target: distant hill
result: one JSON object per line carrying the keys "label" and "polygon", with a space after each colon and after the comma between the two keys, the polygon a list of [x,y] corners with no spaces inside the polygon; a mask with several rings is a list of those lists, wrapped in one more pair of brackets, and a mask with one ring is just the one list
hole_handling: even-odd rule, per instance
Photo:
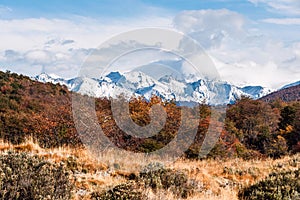
{"label": "distant hill", "polygon": [[275,92],[269,94],[261,98],[261,100],[268,102],[270,102],[274,101],[278,99],[280,99],[283,101],[287,102],[296,101],[300,101],[300,85],[294,85],[296,86],[285,87],[282,89]]}
{"label": "distant hill", "polygon": [[281,88],[281,89],[285,89],[290,87],[300,85],[300,81],[296,81],[298,82],[291,83],[286,85]]}
{"label": "distant hill", "polygon": [[76,135],[76,130],[72,119],[71,100],[71,94],[66,87],[57,84],[47,83],[46,84],[31,80],[29,77],[8,72],[0,72],[0,138],[15,144],[23,142],[26,137],[32,137],[39,142],[40,145],[44,147],[49,147],[65,145],[76,145],[80,143],[79,139]]}

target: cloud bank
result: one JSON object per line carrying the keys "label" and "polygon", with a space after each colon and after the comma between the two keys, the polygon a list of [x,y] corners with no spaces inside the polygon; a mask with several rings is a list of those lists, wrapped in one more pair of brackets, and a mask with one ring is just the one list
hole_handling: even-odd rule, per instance
{"label": "cloud bank", "polygon": [[287,15],[300,15],[300,1],[298,0],[247,0],[250,2],[256,5],[257,6],[261,4],[267,7],[270,11],[279,13]]}
{"label": "cloud bank", "polygon": [[20,19],[6,20],[0,19],[0,35],[1,39],[0,48],[0,68],[30,75],[36,75],[44,71],[48,73],[55,73],[60,76],[69,78],[76,76],[82,64],[88,55],[103,42],[108,39],[113,35],[137,28],[152,26],[157,27],[171,27],[171,19],[156,17],[118,22],[112,21],[108,24],[102,21],[83,17],[78,17],[72,20],[64,19],[54,19],[38,18]]}
{"label": "cloud bank", "polygon": [[228,81],[239,85],[252,84],[256,84],[274,88],[280,87],[288,81],[300,79],[300,61],[299,46],[300,42],[294,42],[287,44],[275,38],[271,38],[262,31],[255,29],[254,23],[238,13],[224,9],[219,10],[208,10],[186,11],[180,13],[175,17],[173,22],[175,27],[180,30],[189,35],[203,45],[207,52],[214,60],[222,78]]}
{"label": "cloud bank", "polygon": [[[75,16],[71,19],[30,18],[22,19],[0,19],[0,35],[1,39],[0,48],[0,68],[10,70],[29,75],[36,75],[44,71],[68,78],[76,76],[82,64],[90,53],[100,44],[114,35],[137,28],[152,27],[172,28],[188,35],[197,41],[213,59],[222,78],[227,81],[239,85],[259,85],[276,88],[299,79],[300,75],[300,41],[297,33],[293,30],[294,26],[300,24],[298,17],[282,18],[269,18],[253,21],[247,18],[243,14],[225,9],[215,10],[207,9],[205,10],[197,10],[183,11],[171,17],[146,16],[141,18],[135,18],[119,20],[96,19],[85,17]],[[298,1],[288,0],[276,0],[272,2],[265,0],[248,0],[258,6],[262,4],[275,11],[286,12],[296,6],[293,12],[296,16],[299,6]],[[294,38],[286,36],[289,40],[284,42],[281,38],[285,35],[275,32],[283,28],[278,26],[286,26],[285,30],[295,34]]]}

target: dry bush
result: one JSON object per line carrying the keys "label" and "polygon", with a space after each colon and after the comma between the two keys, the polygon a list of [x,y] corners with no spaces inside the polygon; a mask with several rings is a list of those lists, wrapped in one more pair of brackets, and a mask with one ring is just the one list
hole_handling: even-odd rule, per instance
{"label": "dry bush", "polygon": [[32,200],[41,199],[51,199],[55,200],[60,199],[62,200],[71,199],[71,195],[72,187],[71,183],[69,179],[69,174],[62,165],[53,164],[36,156],[31,156],[26,153],[16,153],[9,151],[5,154],[0,155],[0,199],[18,199],[34,199]]}
{"label": "dry bush", "polygon": [[137,184],[133,181],[129,181],[129,182],[122,184],[116,186],[110,190],[101,193],[97,192],[93,192],[91,195],[91,199],[94,200],[141,200],[145,199],[145,197],[142,193],[141,190],[137,188]]}
{"label": "dry bush", "polygon": [[262,199],[279,200],[300,199],[300,180],[299,182],[300,174],[300,168],[299,170],[284,172],[277,172],[272,173],[265,179],[255,184],[245,188],[240,191],[238,195],[240,200],[251,200]]}

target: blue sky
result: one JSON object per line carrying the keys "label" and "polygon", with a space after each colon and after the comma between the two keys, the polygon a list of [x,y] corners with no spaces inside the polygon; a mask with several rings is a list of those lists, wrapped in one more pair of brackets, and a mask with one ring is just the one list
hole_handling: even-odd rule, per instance
{"label": "blue sky", "polygon": [[161,0],[60,0],[45,1],[34,0],[0,0],[0,69],[14,71],[32,76],[44,71],[69,78],[75,76],[81,65],[92,50],[113,35],[138,28],[149,27],[158,27],[172,29],[185,33],[199,42],[213,59],[222,78],[227,81],[239,85],[251,84],[277,88],[284,84],[299,80],[300,74],[300,4],[298,0]]}
{"label": "blue sky", "polygon": [[15,18],[42,17],[70,17],[71,15],[88,16],[98,18],[113,18],[117,19],[121,17],[136,17],[147,14],[151,14],[151,10],[154,14],[163,16],[171,14],[175,14],[183,10],[217,9],[225,8],[231,10],[243,13],[247,17],[255,19],[270,17],[280,16],[278,13],[266,12],[266,6],[256,6],[252,3],[246,0],[200,0],[202,1],[194,0],[152,0],[148,1],[144,0],[96,0],[92,1],[76,0],[53,0],[48,2],[37,0],[26,0],[28,1],[20,0],[1,0],[0,5],[5,6],[12,9],[15,12],[7,13],[3,17],[8,19]]}

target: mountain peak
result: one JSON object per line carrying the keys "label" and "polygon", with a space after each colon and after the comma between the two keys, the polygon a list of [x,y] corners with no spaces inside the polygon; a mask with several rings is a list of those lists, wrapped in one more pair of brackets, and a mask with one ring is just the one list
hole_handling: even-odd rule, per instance
{"label": "mountain peak", "polygon": [[52,82],[52,80],[56,79],[54,78],[53,78],[48,74],[44,72],[40,74],[35,77],[35,81],[36,80],[40,82]]}
{"label": "mountain peak", "polygon": [[[157,79],[140,71],[134,71],[123,73],[117,71],[111,72],[103,78],[97,79],[87,78],[83,79],[79,77],[68,80],[54,77],[45,73],[36,76],[35,81],[57,83],[67,86],[69,90],[96,97],[116,97],[121,94],[124,94],[127,98],[132,95],[145,97],[146,99],[150,99],[152,95],[156,95],[165,100],[170,100],[175,99],[179,102],[196,102],[200,103],[205,102],[209,104],[224,104],[233,103],[242,96],[248,96],[254,99],[259,98],[271,92],[269,89],[258,86],[248,86],[240,88],[223,81],[217,81],[205,79],[198,79],[194,81],[188,81],[184,78],[178,78],[171,75],[166,75],[157,80]],[[189,77],[194,79],[196,77]]]}
{"label": "mountain peak", "polygon": [[118,72],[111,72],[107,75],[105,76],[108,77],[112,82],[117,83],[123,76]]}
{"label": "mountain peak", "polygon": [[47,72],[42,72],[42,73],[36,76],[35,75],[35,79],[43,80],[54,79],[64,79],[62,78],[61,77],[57,75],[52,73],[51,74],[45,73]]}

